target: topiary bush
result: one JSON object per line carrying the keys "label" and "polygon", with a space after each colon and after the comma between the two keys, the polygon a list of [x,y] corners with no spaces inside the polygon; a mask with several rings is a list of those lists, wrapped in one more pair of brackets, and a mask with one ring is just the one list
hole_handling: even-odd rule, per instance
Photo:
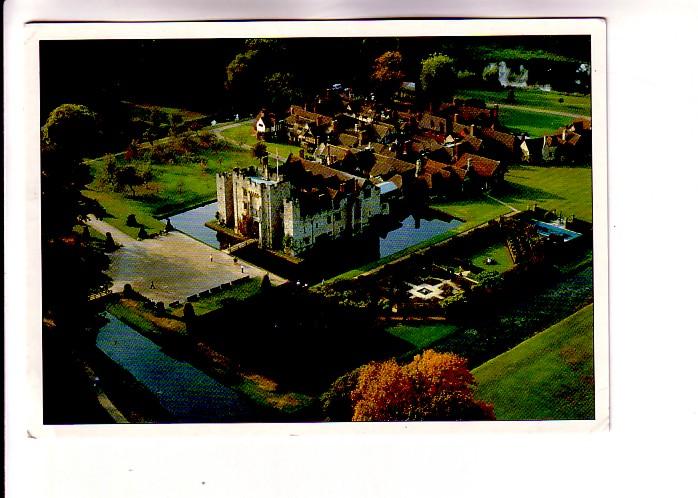
{"label": "topiary bush", "polygon": [[139,226],[139,225],[136,219],[135,214],[129,214],[126,219],[126,225],[130,227],[135,227]]}
{"label": "topiary bush", "polygon": [[148,234],[144,227],[141,227],[139,230],[137,238],[143,240],[141,239],[146,239],[148,238]]}

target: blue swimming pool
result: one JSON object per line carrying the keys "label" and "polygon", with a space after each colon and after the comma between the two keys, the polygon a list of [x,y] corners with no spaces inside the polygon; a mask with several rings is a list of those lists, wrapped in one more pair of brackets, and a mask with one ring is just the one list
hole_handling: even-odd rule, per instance
{"label": "blue swimming pool", "polygon": [[534,223],[536,226],[539,234],[545,237],[549,237],[551,235],[555,235],[562,236],[564,243],[575,239],[581,236],[581,234],[567,229],[558,225],[553,224],[544,222],[538,220],[534,220]]}

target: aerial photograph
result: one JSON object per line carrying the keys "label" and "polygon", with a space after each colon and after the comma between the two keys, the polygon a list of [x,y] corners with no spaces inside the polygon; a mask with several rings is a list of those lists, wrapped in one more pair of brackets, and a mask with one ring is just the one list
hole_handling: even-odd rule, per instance
{"label": "aerial photograph", "polygon": [[590,35],[523,35],[519,36],[41,40],[39,96],[41,139],[42,400],[45,425],[113,424],[595,420],[593,207],[592,203],[592,53]]}

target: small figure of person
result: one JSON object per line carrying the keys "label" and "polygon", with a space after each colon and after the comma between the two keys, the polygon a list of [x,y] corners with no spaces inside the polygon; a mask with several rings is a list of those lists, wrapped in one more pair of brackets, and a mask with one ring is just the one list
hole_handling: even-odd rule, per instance
{"label": "small figure of person", "polygon": [[245,274],[244,273],[245,269],[244,265],[240,265],[241,273]]}
{"label": "small figure of person", "polygon": [[213,262],[213,256],[214,255],[210,254],[210,262]]}
{"label": "small figure of person", "polygon": [[151,289],[155,289],[154,281],[151,281],[150,288]]}

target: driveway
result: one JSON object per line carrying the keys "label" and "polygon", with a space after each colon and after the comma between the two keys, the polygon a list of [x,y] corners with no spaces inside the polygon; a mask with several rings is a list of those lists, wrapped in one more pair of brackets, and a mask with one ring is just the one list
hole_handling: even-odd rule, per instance
{"label": "driveway", "polygon": [[107,273],[113,280],[112,288],[113,292],[121,292],[126,283],[130,283],[135,290],[155,302],[163,301],[166,305],[174,301],[182,302],[189,296],[241,278],[245,276],[258,277],[268,274],[273,285],[278,285],[287,281],[278,276],[242,260],[235,263],[233,257],[198,241],[180,232],[174,231],[156,238],[137,241],[105,222],[98,220],[91,216],[87,223],[101,233],[111,232],[114,240],[121,247],[110,255],[111,263]]}

